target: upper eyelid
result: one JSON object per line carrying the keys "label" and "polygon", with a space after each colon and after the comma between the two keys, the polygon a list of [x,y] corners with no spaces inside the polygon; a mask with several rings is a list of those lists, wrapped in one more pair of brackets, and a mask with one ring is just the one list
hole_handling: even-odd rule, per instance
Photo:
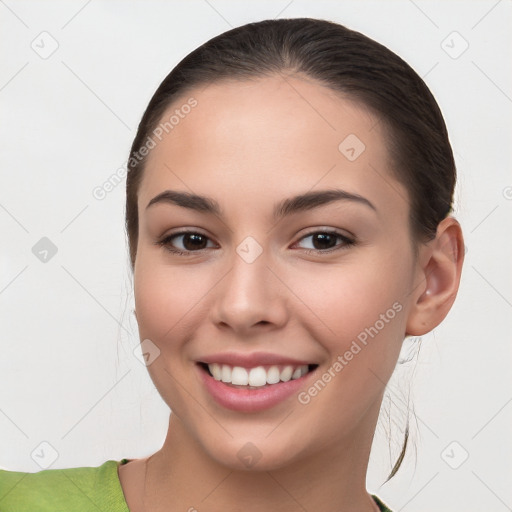
{"label": "upper eyelid", "polygon": [[[312,230],[300,236],[293,245],[310,236],[320,233],[329,234],[333,235],[338,236],[343,239],[354,241],[355,238],[353,234],[348,235],[340,232],[333,228],[329,228],[326,227],[322,228],[312,228]],[[184,230],[169,234],[164,236],[161,240],[161,242],[164,242],[175,237],[183,236],[189,234],[198,234],[205,237],[210,241],[217,243],[208,235],[202,232],[197,229],[193,230],[192,229],[188,230]],[[197,251],[186,251],[189,252],[198,252],[205,249],[201,249]]]}
{"label": "upper eyelid", "polygon": [[[173,238],[192,234],[195,234],[203,236],[207,238],[208,242],[212,242],[218,245],[210,236],[206,234],[199,231],[190,230],[188,231],[179,231],[175,233],[171,233],[162,237],[158,243],[163,243]],[[187,251],[190,252],[200,252],[198,251],[203,250],[205,249],[201,249],[197,251]]]}
{"label": "upper eyelid", "polygon": [[[345,242],[341,245],[352,245],[356,243],[356,239],[355,236],[341,233],[339,231],[330,229],[318,229],[307,233],[301,236],[293,245],[297,244],[304,239],[316,234],[327,234],[337,236]],[[317,249],[304,249],[310,251],[316,251],[320,253],[324,252],[326,253],[331,250],[335,250],[332,248],[324,250]]]}
{"label": "upper eyelid", "polygon": [[340,230],[335,228],[324,227],[322,228],[313,228],[306,233],[300,236],[299,240],[305,237],[310,236],[314,234],[321,233],[325,233],[337,235],[343,237],[350,239],[355,239],[355,235],[345,230],[345,232],[341,232]]}
{"label": "upper eyelid", "polygon": [[[341,232],[334,228],[323,227],[325,228],[311,228],[311,231],[306,232],[300,236],[299,240],[307,236],[319,233],[324,233],[335,234],[343,237],[350,238],[356,237],[350,233],[345,234]],[[210,239],[213,238],[209,235],[196,228],[192,229],[185,229],[172,233],[166,234],[161,238],[164,239],[182,235],[191,234],[198,234],[206,237]]]}
{"label": "upper eyelid", "polygon": [[176,237],[182,236],[190,234],[197,234],[205,237],[210,241],[214,241],[211,236],[203,232],[196,229],[192,230],[184,230],[178,231],[174,233],[170,233],[163,236],[160,240],[163,241]]}

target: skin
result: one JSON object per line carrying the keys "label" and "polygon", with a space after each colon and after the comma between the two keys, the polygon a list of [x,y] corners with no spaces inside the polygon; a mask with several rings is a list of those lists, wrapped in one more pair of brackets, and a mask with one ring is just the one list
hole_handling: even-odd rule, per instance
{"label": "skin", "polygon": [[[408,192],[392,175],[383,124],[367,110],[308,78],[282,75],[246,81],[216,83],[191,91],[169,108],[170,113],[192,95],[199,103],[150,153],[139,192],[139,235],[134,273],[136,313],[141,340],[150,339],[161,353],[147,368],[155,386],[172,411],[167,437],[161,449],[148,458],[135,460],[119,468],[120,481],[131,511],[167,510],[225,511],[243,507],[246,512],[313,510],[373,511],[375,506],[364,486],[369,454],[385,386],[394,369],[405,335],[421,336],[436,327],[448,313],[458,291],[464,252],[460,224],[451,216],[440,222],[435,240],[420,245],[416,258],[409,228]],[[397,302],[403,307],[308,404],[300,404],[295,395],[267,411],[245,414],[224,409],[212,400],[198,377],[196,361],[205,355],[225,351],[245,352],[266,351],[319,363],[317,375],[321,377],[361,333]],[[274,204],[293,195],[336,188],[366,197],[377,210],[353,201],[335,201],[273,221],[270,215]],[[151,198],[168,189],[208,196],[219,202],[224,216],[208,214],[170,204],[159,203],[145,209]],[[154,243],[184,227],[207,236],[207,248],[187,256],[177,255]],[[311,234],[332,229],[356,239],[355,245],[343,245],[343,239],[333,238],[338,249],[322,255]],[[355,161],[349,161],[337,148],[348,134],[355,134],[367,147]],[[257,240],[263,252],[253,263],[246,263],[235,250],[248,235]],[[249,470],[236,455],[247,442],[254,443],[262,457]],[[171,242],[181,250],[195,247],[179,236]],[[149,461],[144,497],[145,461]]]}

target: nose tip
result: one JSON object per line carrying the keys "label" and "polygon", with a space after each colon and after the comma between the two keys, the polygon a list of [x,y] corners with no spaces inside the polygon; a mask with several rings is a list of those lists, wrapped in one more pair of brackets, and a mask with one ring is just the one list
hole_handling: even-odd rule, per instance
{"label": "nose tip", "polygon": [[287,321],[287,314],[282,285],[274,276],[263,253],[263,248],[252,237],[248,237],[237,247],[237,254],[233,261],[232,267],[222,280],[216,292],[214,304],[212,311],[213,322],[220,327],[227,328],[229,327],[235,331],[247,334],[249,330],[282,326]]}

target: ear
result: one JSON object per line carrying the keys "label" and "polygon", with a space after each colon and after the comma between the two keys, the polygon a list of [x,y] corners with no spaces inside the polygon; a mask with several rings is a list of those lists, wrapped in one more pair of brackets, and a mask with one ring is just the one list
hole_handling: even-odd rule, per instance
{"label": "ear", "polygon": [[422,246],[419,251],[416,286],[412,293],[413,297],[406,327],[406,335],[420,336],[429,332],[439,325],[448,313],[452,306],[458,291],[464,257],[464,244],[461,226],[454,217],[448,217],[439,223],[435,239]]}

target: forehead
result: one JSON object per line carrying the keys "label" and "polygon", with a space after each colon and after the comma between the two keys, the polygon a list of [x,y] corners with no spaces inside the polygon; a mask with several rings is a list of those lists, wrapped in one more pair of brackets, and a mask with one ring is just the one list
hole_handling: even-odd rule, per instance
{"label": "forehead", "polygon": [[[400,185],[391,177],[383,124],[363,106],[312,80],[300,77],[282,75],[243,81],[223,81],[189,91],[170,106],[160,122],[162,127],[174,113],[172,128],[170,122],[148,157],[139,195],[145,203],[167,187],[211,195],[212,190],[222,195],[223,189],[227,194],[237,187],[241,196],[243,191],[267,191],[269,196],[291,192],[303,192],[316,187],[339,187],[352,188],[354,192],[372,194],[371,190],[376,185],[384,192],[384,184],[395,200]],[[193,108],[183,107],[190,102],[190,97],[197,103]]]}

